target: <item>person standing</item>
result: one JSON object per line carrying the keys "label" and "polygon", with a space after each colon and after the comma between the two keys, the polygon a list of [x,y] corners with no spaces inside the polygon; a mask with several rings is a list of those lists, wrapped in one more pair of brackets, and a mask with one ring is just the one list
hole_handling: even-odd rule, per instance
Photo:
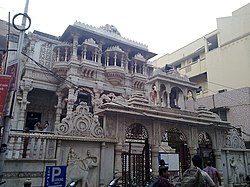
{"label": "person standing", "polygon": [[207,167],[203,169],[211,178],[215,184],[215,187],[217,187],[221,186],[221,179],[220,175],[217,170],[216,168],[212,167],[212,165],[211,161],[208,161],[207,163]]}
{"label": "person standing", "polygon": [[215,187],[215,184],[209,175],[204,171],[200,169],[202,165],[202,158],[198,155],[194,155],[192,158],[192,160],[194,167],[186,170],[183,175],[182,183],[182,187]]}
{"label": "person standing", "polygon": [[160,177],[158,187],[174,187],[169,181],[168,179],[169,175],[168,168],[167,166],[160,166],[159,169],[159,173]]}

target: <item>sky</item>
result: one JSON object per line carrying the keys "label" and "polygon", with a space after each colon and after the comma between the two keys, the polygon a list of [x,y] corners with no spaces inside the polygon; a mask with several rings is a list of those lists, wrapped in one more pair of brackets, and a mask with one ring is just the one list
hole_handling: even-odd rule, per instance
{"label": "sky", "polygon": [[[250,2],[249,0],[160,0],[72,0],[67,1],[63,0],[29,0],[29,7],[28,14],[32,20],[32,24],[29,31],[38,30],[52,35],[59,36],[64,32],[68,25],[73,24],[76,20],[97,27],[107,24],[111,24],[116,27],[123,37],[148,45],[149,50],[158,54],[157,58],[165,54],[173,52],[193,41],[211,32],[217,28],[216,18],[231,16],[232,12]],[[9,11],[11,13],[11,17],[17,13],[23,12],[26,0],[0,0],[0,19],[7,20]]]}

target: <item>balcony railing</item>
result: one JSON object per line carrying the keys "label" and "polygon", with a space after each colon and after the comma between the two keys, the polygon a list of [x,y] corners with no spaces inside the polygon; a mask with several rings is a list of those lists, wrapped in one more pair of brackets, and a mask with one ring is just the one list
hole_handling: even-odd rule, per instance
{"label": "balcony railing", "polygon": [[7,155],[7,159],[55,159],[56,157],[56,143],[57,139],[53,138],[53,133],[36,131],[30,132],[16,131],[12,131],[9,138],[8,148]]}

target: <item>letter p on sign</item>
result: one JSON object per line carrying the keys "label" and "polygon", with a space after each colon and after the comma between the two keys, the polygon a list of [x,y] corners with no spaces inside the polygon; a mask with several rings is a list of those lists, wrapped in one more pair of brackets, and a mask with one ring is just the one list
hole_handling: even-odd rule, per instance
{"label": "letter p on sign", "polygon": [[61,168],[59,167],[53,167],[52,170],[52,182],[54,182],[56,177],[57,177],[61,175]]}

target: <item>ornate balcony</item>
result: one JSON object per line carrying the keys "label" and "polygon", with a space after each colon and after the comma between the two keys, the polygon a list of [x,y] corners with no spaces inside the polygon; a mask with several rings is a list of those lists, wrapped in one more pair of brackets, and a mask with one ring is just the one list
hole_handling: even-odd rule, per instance
{"label": "ornate balcony", "polygon": [[122,85],[124,84],[125,72],[124,68],[119,66],[106,66],[105,69],[105,75],[108,81],[114,86]]}

